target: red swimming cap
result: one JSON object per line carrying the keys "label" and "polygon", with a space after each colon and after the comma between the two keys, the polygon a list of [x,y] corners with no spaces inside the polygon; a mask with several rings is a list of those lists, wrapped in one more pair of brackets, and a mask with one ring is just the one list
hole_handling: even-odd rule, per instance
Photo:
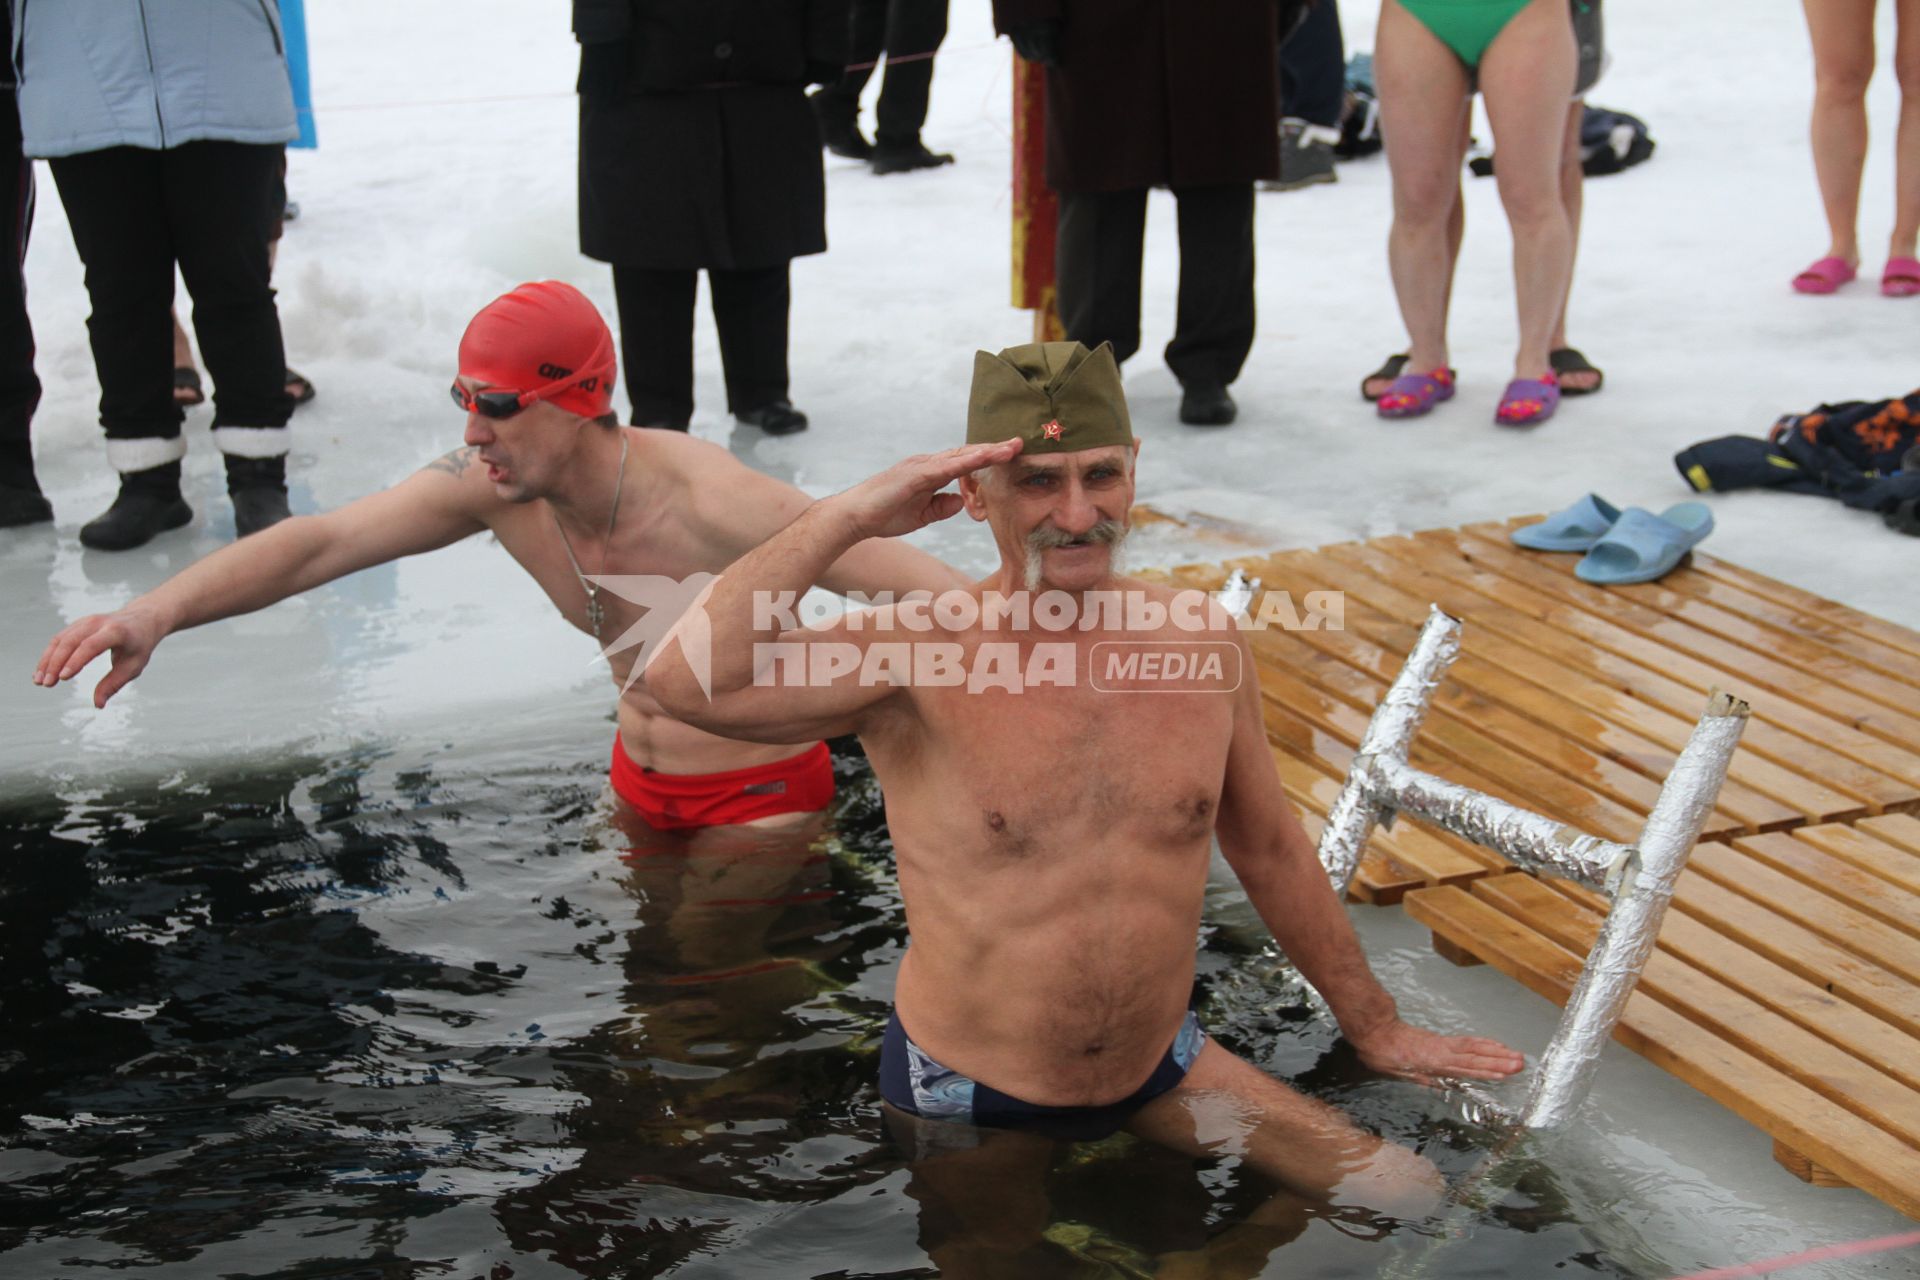
{"label": "red swimming cap", "polygon": [[542,397],[562,409],[591,419],[610,412],[617,366],[610,331],[594,305],[575,287],[555,280],[525,283],[487,305],[470,321],[459,346],[459,373],[494,388],[527,392],[567,379],[566,385]]}

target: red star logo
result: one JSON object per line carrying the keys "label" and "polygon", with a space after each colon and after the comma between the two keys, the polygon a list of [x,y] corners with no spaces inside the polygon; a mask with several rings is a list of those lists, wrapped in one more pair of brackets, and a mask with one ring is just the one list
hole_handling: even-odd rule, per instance
{"label": "red star logo", "polygon": [[1062,426],[1056,418],[1042,425],[1043,438],[1050,440],[1057,440],[1062,438]]}

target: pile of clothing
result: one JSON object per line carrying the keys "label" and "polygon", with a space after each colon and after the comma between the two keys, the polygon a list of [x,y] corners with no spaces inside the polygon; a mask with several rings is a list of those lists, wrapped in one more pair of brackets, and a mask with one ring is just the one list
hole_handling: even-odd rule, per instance
{"label": "pile of clothing", "polygon": [[1837,498],[1848,506],[1880,513],[1891,528],[1920,537],[1920,389],[1898,398],[1819,405],[1807,413],[1783,415],[1764,438],[1726,436],[1696,444],[1675,455],[1675,466],[1692,487],[1702,492],[1764,487]]}

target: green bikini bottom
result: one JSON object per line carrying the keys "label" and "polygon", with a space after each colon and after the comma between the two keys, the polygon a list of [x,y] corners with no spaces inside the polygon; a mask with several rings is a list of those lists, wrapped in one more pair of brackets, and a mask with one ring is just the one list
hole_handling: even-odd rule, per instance
{"label": "green bikini bottom", "polygon": [[1456,54],[1470,71],[1476,69],[1487,48],[1515,15],[1528,6],[1531,0],[1401,0],[1402,5]]}

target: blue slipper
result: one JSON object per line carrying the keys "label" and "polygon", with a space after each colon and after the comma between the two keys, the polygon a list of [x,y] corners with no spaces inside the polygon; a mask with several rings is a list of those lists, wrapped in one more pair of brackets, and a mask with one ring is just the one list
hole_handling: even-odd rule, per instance
{"label": "blue slipper", "polygon": [[1687,553],[1713,530],[1713,517],[1703,504],[1689,502],[1676,504],[1657,516],[1641,508],[1628,508],[1575,567],[1576,577],[1595,584],[1628,584],[1656,580],[1672,570]]}
{"label": "blue slipper", "polygon": [[1538,523],[1513,530],[1510,536],[1513,543],[1529,549],[1548,551],[1585,551],[1606,533],[1622,513],[1603,499],[1591,493]]}

